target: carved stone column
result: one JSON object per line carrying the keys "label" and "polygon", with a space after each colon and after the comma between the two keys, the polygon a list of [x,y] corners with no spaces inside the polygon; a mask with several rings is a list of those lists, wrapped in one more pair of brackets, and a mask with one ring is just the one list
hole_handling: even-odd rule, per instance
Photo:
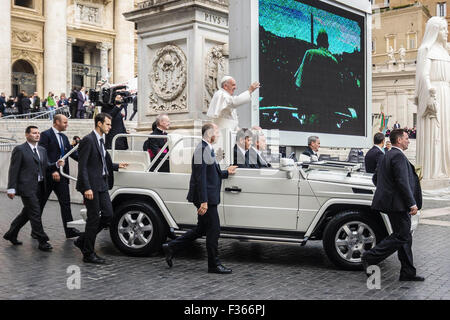
{"label": "carved stone column", "polygon": [[116,36],[114,48],[114,83],[122,83],[134,78],[134,23],[128,21],[124,18],[123,13],[134,9],[134,0],[122,0],[116,2],[115,13],[115,26]]}
{"label": "carved stone column", "polygon": [[0,1],[0,12],[2,12],[2,21],[0,24],[0,33],[2,36],[2,43],[0,47],[0,70],[2,70],[2,73],[0,77],[0,91],[5,92],[6,96],[11,94],[11,62],[12,64],[11,57],[11,1]]}
{"label": "carved stone column", "polygon": [[207,119],[206,112],[209,100],[214,92],[218,87],[217,83],[227,71],[227,49],[222,46],[228,42],[228,0],[212,0],[192,1],[178,0],[168,1],[164,0],[158,1],[148,0],[139,3],[139,9],[123,14],[127,19],[137,24],[139,65],[138,80],[139,85],[138,98],[138,131],[149,131],[156,116],[161,113],[169,113],[171,120],[171,129],[186,129],[192,134],[192,130],[198,121]]}
{"label": "carved stone column", "polygon": [[72,37],[68,37],[66,42],[67,48],[67,83],[66,96],[69,96],[72,89],[72,58],[73,60],[72,53],[72,46],[76,41],[76,39]]}
{"label": "carved stone column", "polygon": [[111,43],[101,43],[97,44],[96,48],[100,50],[100,54],[101,54],[100,58],[101,62],[101,75],[102,79],[107,79],[109,78],[108,67],[108,51],[113,47]]}
{"label": "carved stone column", "polygon": [[46,20],[44,28],[44,95],[51,91],[58,95],[62,92],[66,91],[67,87],[67,12],[67,0],[45,0],[45,14]]}

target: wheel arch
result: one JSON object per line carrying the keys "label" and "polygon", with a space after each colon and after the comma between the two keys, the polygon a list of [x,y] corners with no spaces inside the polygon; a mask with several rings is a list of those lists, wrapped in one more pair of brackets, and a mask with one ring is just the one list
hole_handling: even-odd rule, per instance
{"label": "wheel arch", "polygon": [[111,195],[111,198],[114,210],[123,202],[137,201],[135,202],[141,201],[149,204],[156,209],[157,213],[162,217],[168,228],[179,229],[178,225],[171,215],[160,196],[154,191],[150,190],[146,190],[130,188],[124,188],[115,190]]}
{"label": "wheel arch", "polygon": [[363,200],[350,201],[347,199],[331,199],[324,204],[308,229],[305,236],[312,240],[321,240],[326,226],[331,219],[341,212],[346,211],[359,211],[370,216],[387,234],[391,233],[391,225],[388,217],[379,213],[372,211],[371,206],[371,202]]}

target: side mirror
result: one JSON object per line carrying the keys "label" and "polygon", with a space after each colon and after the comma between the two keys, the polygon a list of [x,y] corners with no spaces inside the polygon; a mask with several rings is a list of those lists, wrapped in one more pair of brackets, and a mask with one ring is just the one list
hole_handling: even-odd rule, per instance
{"label": "side mirror", "polygon": [[286,158],[282,158],[281,160],[280,158],[280,168],[279,166],[280,171],[284,171],[287,172],[287,177],[290,179],[292,179],[294,175],[294,170],[296,169],[295,162],[293,159]]}

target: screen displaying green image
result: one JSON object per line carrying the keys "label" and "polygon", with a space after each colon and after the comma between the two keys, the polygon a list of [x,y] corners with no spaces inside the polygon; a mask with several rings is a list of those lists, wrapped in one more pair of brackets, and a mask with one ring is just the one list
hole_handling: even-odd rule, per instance
{"label": "screen displaying green image", "polygon": [[262,85],[260,92],[260,125],[265,129],[276,129],[288,131],[314,132],[361,136],[365,136],[366,106],[364,17],[317,0],[259,0],[259,51],[260,57],[259,78]]}

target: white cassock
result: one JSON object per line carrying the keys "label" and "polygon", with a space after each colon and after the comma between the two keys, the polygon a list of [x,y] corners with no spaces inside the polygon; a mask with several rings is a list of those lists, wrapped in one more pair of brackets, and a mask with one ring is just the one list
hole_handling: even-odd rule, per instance
{"label": "white cassock", "polygon": [[238,117],[237,113],[236,108],[241,105],[247,103],[251,101],[251,95],[248,90],[244,92],[238,96],[232,96],[221,87],[214,95],[211,101],[207,114],[220,129],[228,128],[234,131],[238,126]]}

